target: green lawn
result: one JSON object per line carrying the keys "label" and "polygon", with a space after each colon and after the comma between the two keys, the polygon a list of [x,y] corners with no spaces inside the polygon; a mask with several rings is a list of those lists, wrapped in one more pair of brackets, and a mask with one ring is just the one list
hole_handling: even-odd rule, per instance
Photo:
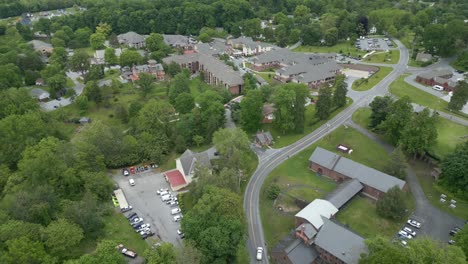
{"label": "green lawn", "polygon": [[411,101],[417,104],[428,107],[437,111],[445,112],[451,114],[456,114],[462,118],[468,119],[468,117],[462,113],[452,112],[448,110],[448,102],[437,97],[431,94],[421,90],[405,82],[404,79],[407,76],[400,76],[399,78],[390,84],[390,92],[398,97],[406,96],[410,97]]}
{"label": "green lawn", "polygon": [[370,116],[372,112],[371,108],[363,107],[358,109],[353,113],[352,118],[352,120],[357,124],[364,128],[367,128],[370,123]]}
{"label": "green lawn", "polygon": [[148,246],[145,240],[142,239],[140,235],[136,233],[123,214],[116,212],[104,218],[104,221],[106,224],[103,231],[104,235],[103,239],[115,240],[118,244],[123,244],[127,247],[135,251],[140,255],[141,255]]}
{"label": "green lawn", "polygon": [[[392,238],[405,222],[406,218],[400,221],[392,221],[381,217],[377,214],[375,202],[368,198],[364,198],[360,196],[356,196],[343,208],[342,208],[337,215],[337,219],[341,224],[345,224],[349,226],[349,228],[365,238],[370,238],[378,235]],[[411,196],[408,192],[409,198]]]}
{"label": "green lawn", "polygon": [[[411,160],[410,163],[418,178],[420,184],[427,198],[432,204],[440,209],[449,213],[457,216],[463,219],[468,219],[468,201],[465,201],[456,197],[448,191],[436,184],[431,175],[431,171],[429,166],[421,161],[417,161]],[[443,194],[447,195],[447,202],[451,199],[455,199],[457,201],[455,209],[450,208],[447,203],[443,203],[439,202],[440,194]]]}
{"label": "green lawn", "polygon": [[[299,209],[294,203],[294,197],[300,198],[310,202],[316,198],[324,197],[329,192],[335,188],[336,184],[329,179],[318,176],[308,168],[308,159],[317,146],[321,147],[342,155],[344,154],[334,149],[339,144],[345,144],[355,149],[349,158],[377,169],[382,169],[388,157],[388,153],[381,147],[364,135],[352,128],[340,127],[326,137],[282,163],[269,174],[262,187],[260,198],[260,211],[265,235],[268,246],[271,248],[289,232],[294,226],[294,215]],[[272,183],[278,184],[281,189],[281,194],[275,205],[267,196],[267,190]],[[289,214],[279,211],[276,206],[282,206]],[[275,219],[273,222],[269,219]]]}
{"label": "green lawn", "polygon": [[[274,146],[276,148],[284,147],[293,143],[316,129],[328,121],[319,121],[315,116],[315,105],[310,105],[306,107],[305,120],[306,120],[304,132],[300,134],[297,134],[293,132],[285,134],[275,127],[274,123],[270,124],[264,124],[261,128],[265,131],[270,131],[275,141]],[[348,98],[348,102],[346,106],[343,107],[336,110],[331,114],[330,119],[352,104],[352,99]]]}
{"label": "green lawn", "polygon": [[255,74],[258,74],[260,76],[271,85],[275,84],[275,80],[274,82],[273,78],[275,75],[275,73],[273,72],[259,72]]}
{"label": "green lawn", "polygon": [[368,90],[372,88],[384,78],[392,71],[392,67],[380,67],[379,71],[374,74],[370,78],[361,80],[357,80],[353,82],[352,89],[356,91],[364,91]]}
{"label": "green lawn", "polygon": [[373,55],[367,57],[364,61],[369,62],[378,63],[393,64],[397,64],[399,60],[400,54],[399,50],[390,50],[387,52],[377,52]]}
{"label": "green lawn", "polygon": [[325,53],[331,53],[329,52],[342,53],[353,57],[357,57],[361,56],[361,57],[366,54],[366,52],[356,48],[353,42],[342,42],[330,47],[326,46],[300,46],[294,49],[293,51],[298,52],[304,52]]}

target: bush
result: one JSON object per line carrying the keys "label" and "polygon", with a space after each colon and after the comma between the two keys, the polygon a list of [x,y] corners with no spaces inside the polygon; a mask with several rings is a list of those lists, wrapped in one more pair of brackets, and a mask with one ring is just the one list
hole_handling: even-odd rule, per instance
{"label": "bush", "polygon": [[377,201],[376,208],[378,214],[383,217],[390,219],[397,220],[401,220],[404,216],[406,211],[406,207],[404,199],[404,195],[398,186],[393,186],[395,187],[390,188],[387,192],[381,199]]}
{"label": "bush", "polygon": [[281,191],[279,186],[276,184],[271,184],[268,189],[267,194],[269,199],[271,200],[275,200],[278,196],[280,192]]}

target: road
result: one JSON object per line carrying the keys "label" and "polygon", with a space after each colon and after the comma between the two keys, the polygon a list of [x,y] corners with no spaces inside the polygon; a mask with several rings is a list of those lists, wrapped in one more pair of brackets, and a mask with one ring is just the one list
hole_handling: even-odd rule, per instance
{"label": "road", "polygon": [[262,184],[270,172],[289,157],[294,155],[306,148],[349,120],[354,112],[360,107],[367,105],[372,101],[374,97],[388,93],[388,86],[402,74],[406,71],[409,56],[406,48],[399,40],[394,40],[398,45],[400,52],[400,59],[397,65],[393,65],[393,71],[375,86],[371,90],[360,92],[352,92],[354,103],[330,120],[330,121],[298,141],[271,154],[260,159],[258,166],[251,178],[246,188],[244,196],[244,208],[247,219],[249,239],[247,242],[251,258],[251,263],[258,263],[260,262],[256,261],[256,249],[259,245],[264,247],[264,259],[260,263],[264,263],[268,263],[268,254],[265,242],[259,209],[259,197]]}

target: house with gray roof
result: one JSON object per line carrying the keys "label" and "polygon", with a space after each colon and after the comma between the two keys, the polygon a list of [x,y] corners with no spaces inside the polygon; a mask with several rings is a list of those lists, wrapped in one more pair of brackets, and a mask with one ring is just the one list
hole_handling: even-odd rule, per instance
{"label": "house with gray roof", "polygon": [[265,132],[263,131],[256,133],[255,137],[255,141],[258,145],[263,146],[270,146],[272,143],[273,145],[273,138],[270,132],[268,131]]}
{"label": "house with gray roof", "polygon": [[427,53],[421,52],[419,52],[416,57],[416,61],[425,63],[428,62],[432,61],[433,57],[432,55]]}
{"label": "house with gray roof", "polygon": [[455,90],[456,82],[450,79],[453,77],[453,71],[448,68],[438,68],[434,70],[431,70],[421,73],[416,76],[416,81],[425,85],[431,86],[438,85],[439,85],[445,88],[443,89],[447,91],[451,91]]}
{"label": "house with gray roof", "polygon": [[52,45],[43,41],[39,40],[32,40],[28,42],[29,46],[30,44],[34,50],[39,52],[43,54],[50,54],[52,53],[54,49]]}
{"label": "house with gray roof", "polygon": [[146,37],[137,33],[131,31],[126,33],[118,35],[117,37],[119,44],[127,46],[131,48],[137,48],[137,49],[145,47],[146,43],[145,42]]}
{"label": "house with gray roof", "polygon": [[369,197],[377,200],[383,196],[390,188],[397,186],[404,191],[408,189],[406,182],[402,180],[369,167],[319,147],[317,147],[314,151],[309,159],[309,168],[321,175],[327,176],[339,183],[352,179],[357,179],[363,186],[362,192]]}
{"label": "house with gray roof", "polygon": [[198,166],[206,167],[210,169],[212,168],[209,156],[207,152],[196,153],[188,149],[176,160],[176,167],[184,177],[186,182],[190,183],[197,167]]}
{"label": "house with gray roof", "polygon": [[318,233],[315,239],[315,245],[321,259],[326,263],[332,263],[355,264],[359,263],[359,260],[362,254],[368,253],[368,249],[363,238],[344,227],[324,217],[323,218],[324,224]]}
{"label": "house with gray roof", "polygon": [[50,93],[40,88],[34,88],[30,90],[29,93],[32,97],[37,99],[39,101],[44,101],[50,98]]}
{"label": "house with gray roof", "polygon": [[301,239],[296,237],[292,233],[284,238],[277,244],[272,249],[270,253],[275,263],[282,264],[306,264],[313,263],[318,257],[318,253],[314,245],[308,245],[304,243]]}

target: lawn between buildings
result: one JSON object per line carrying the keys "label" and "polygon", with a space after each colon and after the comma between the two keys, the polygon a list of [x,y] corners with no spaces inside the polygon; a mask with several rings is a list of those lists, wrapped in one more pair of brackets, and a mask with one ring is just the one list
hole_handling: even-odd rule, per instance
{"label": "lawn between buildings", "polygon": [[[310,202],[317,198],[323,197],[337,186],[334,182],[327,178],[318,176],[308,168],[308,159],[317,146],[330,150],[341,155],[345,155],[335,149],[338,144],[344,144],[354,149],[353,153],[347,157],[356,161],[379,170],[383,169],[388,159],[388,153],[379,145],[353,128],[341,126],[324,138],[284,162],[272,171],[263,184],[260,195],[260,212],[267,244],[270,249],[294,228],[294,216],[300,209],[294,204],[294,198],[303,199]],[[337,214],[339,222],[348,224],[352,230],[365,237],[369,237],[379,234],[391,236],[398,230],[402,223],[381,218],[375,211],[375,203],[369,199],[354,197],[348,205]],[[278,184],[281,189],[280,195],[275,202],[269,199],[267,195],[268,189],[272,183]],[[412,200],[410,193],[407,200]],[[278,206],[282,207],[283,211],[278,210]],[[362,212],[357,215],[354,211]],[[372,217],[372,221],[368,220]]]}
{"label": "lawn between buildings", "polygon": [[372,88],[377,84],[390,73],[393,69],[394,68],[389,67],[385,67],[379,66],[379,71],[375,73],[370,77],[367,79],[359,79],[353,82],[352,87],[353,90],[358,91],[366,91]]}
{"label": "lawn between buildings", "polygon": [[448,108],[448,102],[431,94],[421,90],[405,82],[403,79],[409,75],[403,75],[389,85],[389,91],[393,94],[399,97],[407,96],[410,97],[411,101],[417,104],[439,111],[454,115],[468,120],[468,115],[462,113],[457,111],[450,111]]}
{"label": "lawn between buildings", "polygon": [[[319,127],[327,122],[327,120],[319,120],[315,117],[316,109],[315,104],[312,104],[306,107],[305,116],[305,125],[303,133],[299,134],[292,132],[284,134],[278,129],[276,127],[274,123],[262,125],[262,130],[270,132],[274,139],[274,143],[273,147],[278,148],[284,147],[289,145],[297,141],[303,137],[317,129]],[[352,104],[353,102],[352,98],[347,98],[347,104],[343,107],[337,109],[330,115],[329,119],[331,119]]]}

